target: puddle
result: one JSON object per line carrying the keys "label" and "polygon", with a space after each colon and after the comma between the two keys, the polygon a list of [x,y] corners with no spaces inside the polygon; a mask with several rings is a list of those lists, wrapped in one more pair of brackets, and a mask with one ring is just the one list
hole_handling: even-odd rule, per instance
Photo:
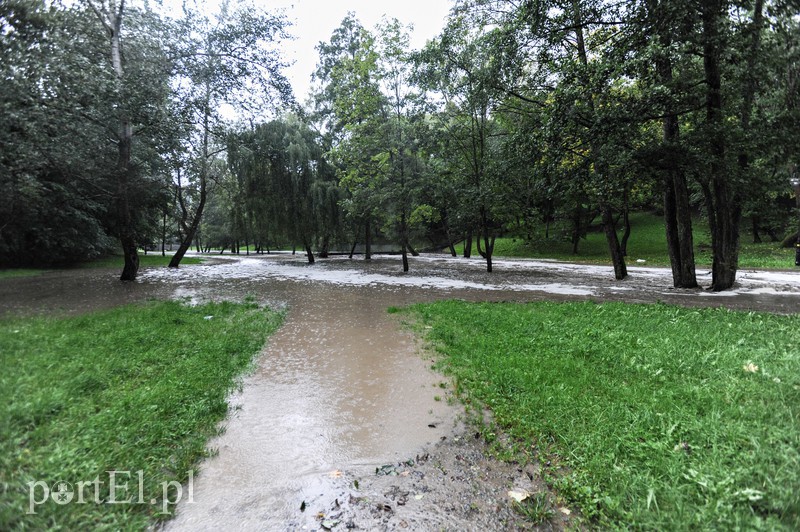
{"label": "puddle", "polygon": [[227,424],[226,432],[210,444],[219,450],[219,455],[206,461],[194,483],[194,504],[182,506],[168,530],[225,529],[232,521],[245,528],[284,529],[291,524],[313,524],[316,516],[299,511],[304,501],[309,507],[342,487],[338,472],[362,472],[386,463],[406,460],[409,455],[451,433],[457,410],[436,399],[438,378],[428,367],[431,362],[421,359],[411,334],[401,328],[396,316],[385,312],[389,303],[409,303],[411,296],[375,289],[297,284],[286,294],[290,310],[284,325],[270,340],[260,359],[257,371],[246,379],[242,392],[233,399],[239,408]]}

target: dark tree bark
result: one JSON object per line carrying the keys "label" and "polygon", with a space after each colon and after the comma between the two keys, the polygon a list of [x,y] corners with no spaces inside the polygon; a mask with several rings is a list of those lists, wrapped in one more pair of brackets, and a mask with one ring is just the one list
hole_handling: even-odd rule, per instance
{"label": "dark tree bark", "polygon": [[610,206],[602,204],[601,209],[604,231],[609,248],[616,279],[621,280],[627,278],[627,270],[619,239],[617,234],[613,216],[613,212]]}
{"label": "dark tree bark", "polygon": [[725,162],[726,145],[722,112],[720,22],[724,17],[725,2],[721,0],[708,0],[700,3],[701,7],[703,32],[703,59],[706,84],[706,122],[709,138],[709,147],[708,184],[704,186],[711,230],[713,257],[712,262],[712,290],[719,291],[731,288],[734,284],[738,267],[739,235],[739,223],[741,215],[740,200],[731,186]]}
{"label": "dark tree bark", "polygon": [[[206,85],[206,106],[204,110],[202,149],[199,182],[200,198],[190,224],[184,226],[184,232],[183,239],[178,249],[172,258],[168,266],[172,268],[178,267],[186,252],[190,248],[201,221],[207,198],[207,182],[208,174],[210,129],[209,126],[210,114],[211,112],[209,107],[210,97],[210,87]],[[182,196],[182,192],[179,182],[178,187],[178,197],[182,212],[182,220],[188,219],[188,210]]]}
{"label": "dark tree bark", "polygon": [[[481,208],[480,212],[481,218],[481,230],[482,234],[477,239],[477,248],[479,253],[486,261],[486,271],[490,274],[493,270],[493,265],[492,260],[496,236],[490,235],[490,231],[488,221],[488,216],[485,209]],[[481,248],[481,240],[483,240],[484,248]]]}
{"label": "dark tree bark", "polygon": [[371,225],[368,219],[365,224],[365,260],[371,260],[372,256],[371,249]]}
{"label": "dark tree bark", "polygon": [[[180,183],[178,183],[178,200],[182,213],[183,232],[182,239],[177,251],[173,256],[168,266],[172,268],[177,268],[186,253],[191,246],[192,242],[195,238],[201,219],[204,208],[207,198],[207,192],[205,184],[205,176],[201,175],[200,196],[196,213],[192,218],[191,223],[187,224],[189,211],[184,201]],[[199,237],[197,237],[198,251],[200,248]]]}
{"label": "dark tree bark", "polygon": [[[688,186],[685,175],[677,157],[668,155],[665,162],[667,166],[664,178],[663,197],[666,237],[673,278],[673,286],[677,288],[697,288],[691,213]],[[679,119],[676,113],[669,111],[663,119],[662,130],[663,140],[670,154],[678,146],[680,133]],[[671,87],[673,80],[673,67],[667,51],[656,62],[656,69],[661,83]],[[669,49],[672,40],[668,28],[660,31],[660,43],[665,49]]]}
{"label": "dark tree bark", "polygon": [[572,233],[571,235],[572,251],[573,256],[578,254],[579,244],[583,228],[582,226],[583,220],[583,209],[582,204],[579,203],[573,212],[572,221]]}
{"label": "dark tree bark", "polygon": [[310,264],[314,264],[315,262],[315,258],[310,244],[306,242],[305,244],[304,242],[304,248],[306,252],[307,256],[308,263]]}
{"label": "dark tree bark", "polygon": [[[137,276],[139,265],[136,236],[130,199],[129,181],[133,176],[132,153],[133,128],[128,116],[122,114],[119,119],[118,138],[118,153],[116,173],[116,215],[117,229],[124,257],[124,266],[119,280],[132,282]],[[111,61],[115,76],[117,89],[121,96],[126,81],[123,63],[121,33],[125,4],[122,0],[118,5],[112,3],[98,7],[92,2],[87,3],[101,23],[109,40]]]}
{"label": "dark tree bark", "polygon": [[623,235],[620,244],[620,248],[623,256],[627,258],[627,246],[631,233],[630,213],[627,205],[626,205],[623,212],[623,227],[624,225]]}
{"label": "dark tree bark", "polygon": [[464,243],[464,247],[463,258],[471,258],[472,246],[473,240],[473,236],[470,231],[466,236]]}
{"label": "dark tree bark", "polygon": [[755,215],[751,215],[751,227],[752,231],[753,243],[762,243],[762,238],[760,237],[759,230],[758,217]]}
{"label": "dark tree bark", "polygon": [[323,237],[321,245],[318,253],[321,258],[328,258],[329,254],[330,240],[330,235],[326,233]]}

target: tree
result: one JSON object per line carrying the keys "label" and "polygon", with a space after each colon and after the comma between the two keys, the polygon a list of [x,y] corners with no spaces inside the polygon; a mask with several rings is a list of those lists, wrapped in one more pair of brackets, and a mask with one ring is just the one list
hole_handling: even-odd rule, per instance
{"label": "tree", "polygon": [[[294,101],[290,87],[281,70],[285,65],[275,44],[285,36],[286,20],[283,16],[256,12],[241,4],[232,10],[226,2],[214,21],[197,13],[186,10],[180,23],[181,47],[174,51],[179,79],[184,83],[180,95],[185,104],[184,112],[190,127],[190,134],[185,143],[186,152],[197,163],[187,166],[193,170],[187,177],[198,190],[198,200],[191,213],[184,209],[181,244],[170,262],[169,267],[178,267],[185,253],[191,246],[200,223],[207,199],[212,161],[223,151],[226,132],[225,120],[220,111],[223,105],[234,105],[244,111],[271,109],[276,105]],[[183,189],[179,184],[177,190],[180,195]]]}
{"label": "tree", "polygon": [[[315,262],[312,246],[317,234],[325,234],[326,229],[320,225],[317,213],[329,206],[316,204],[315,186],[319,181],[320,170],[325,168],[322,150],[312,130],[295,116],[279,120],[275,120],[230,137],[228,152],[229,165],[245,190],[258,191],[256,199],[260,209],[250,211],[255,220],[267,218],[277,234],[283,235],[293,243],[299,243],[306,252],[309,264]],[[323,202],[330,201],[323,197]]]}
{"label": "tree", "polygon": [[382,213],[380,209],[380,154],[383,147],[375,140],[380,138],[386,119],[386,100],[379,86],[379,59],[374,36],[359,23],[353,13],[349,13],[332,35],[329,43],[321,43],[317,48],[321,58],[314,76],[318,83],[315,93],[315,118],[326,130],[329,159],[337,170],[340,185],[347,195],[341,203],[354,226],[364,231],[365,260],[371,260],[371,240],[374,227],[380,223]]}
{"label": "tree", "polygon": [[495,171],[493,153],[495,147],[492,136],[496,126],[492,113],[500,98],[494,87],[493,77],[496,73],[496,65],[488,45],[488,37],[481,28],[473,29],[464,17],[451,17],[441,36],[429,44],[418,59],[423,67],[419,80],[428,89],[443,98],[444,106],[439,125],[452,141],[453,153],[443,153],[453,164],[452,174],[462,179],[459,188],[466,199],[461,205],[468,206],[465,223],[468,232],[478,231],[478,251],[486,261],[487,272],[492,272],[492,259],[497,232],[501,224],[497,218],[497,190],[502,186]]}
{"label": "tree", "polygon": [[[132,254],[130,243],[149,233],[155,218],[149,214],[163,203],[163,167],[160,153],[169,141],[162,128],[164,107],[168,107],[168,71],[163,68],[163,55],[155,43],[160,41],[162,27],[152,12],[135,10],[126,11],[125,48],[126,66],[122,83],[113,62],[108,31],[98,31],[98,13],[107,6],[81,4],[67,9],[19,0],[9,5],[4,18],[4,44],[10,45],[3,57],[4,80],[3,107],[9,110],[7,135],[2,152],[9,173],[0,180],[8,184],[10,212],[18,222],[4,223],[7,235],[0,233],[16,263],[49,264],[88,259],[113,249],[110,236],[125,237],[128,265],[123,274],[127,278],[135,277],[135,243]],[[120,116],[130,125],[130,134],[150,130],[135,146],[119,141],[121,135],[127,139],[128,127],[121,127]],[[12,214],[24,210],[25,218]]]}

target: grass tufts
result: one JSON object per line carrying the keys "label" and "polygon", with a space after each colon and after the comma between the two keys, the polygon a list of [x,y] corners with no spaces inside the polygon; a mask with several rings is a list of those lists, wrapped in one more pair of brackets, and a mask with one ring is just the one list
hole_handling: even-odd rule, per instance
{"label": "grass tufts", "polygon": [[[217,425],[227,413],[227,396],[267,339],[282,321],[282,315],[251,304],[213,303],[189,307],[176,302],[160,302],[65,318],[14,318],[0,320],[0,351],[3,368],[0,381],[0,529],[144,529],[167,516],[175,508],[163,502],[164,482],[185,482],[199,459],[206,455],[205,442],[218,431]],[[58,481],[67,482],[77,494],[78,482],[90,482],[97,478],[102,481],[97,498],[91,483],[82,490],[86,502],[58,505],[51,499],[30,510],[31,482],[43,482],[34,499],[44,501],[44,486],[52,487]],[[139,499],[137,471],[142,471],[143,503],[110,504],[109,471],[130,472],[117,477],[117,485],[127,483],[127,490],[116,490],[116,500]]]}
{"label": "grass tufts", "polygon": [[800,349],[800,315],[784,316],[713,309],[689,309],[669,306],[581,303],[481,304],[442,302],[412,307],[425,329],[421,329],[443,357],[437,365],[453,378],[457,395],[492,411],[494,424],[520,446],[550,462],[544,473],[564,498],[577,505],[594,524],[604,527],[632,526],[643,529],[800,529]]}

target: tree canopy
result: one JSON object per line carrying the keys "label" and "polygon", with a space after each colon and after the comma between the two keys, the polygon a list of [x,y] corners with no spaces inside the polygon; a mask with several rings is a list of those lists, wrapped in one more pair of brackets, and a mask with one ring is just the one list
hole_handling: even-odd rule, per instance
{"label": "tree canopy", "polygon": [[642,208],[662,212],[675,287],[697,287],[692,222],[704,217],[711,231],[713,290],[729,289],[737,278],[739,241],[746,226],[758,240],[763,233],[778,241],[793,230],[788,171],[796,163],[799,140],[800,10],[797,0],[640,0],[622,3],[603,0],[455,0],[442,32],[421,50],[410,50],[408,27],[387,18],[371,30],[350,13],[318,49],[319,57],[307,106],[298,105],[285,77],[280,45],[290,29],[284,15],[230,2],[212,18],[190,9],[175,18],[112,0],[86,0],[67,7],[39,0],[12,0],[0,6],[0,69],[2,73],[0,147],[0,264],[5,265],[70,263],[109,252],[120,244],[127,258],[123,278],[135,278],[137,248],[169,234],[182,242],[174,266],[193,242],[199,247],[253,245],[258,252],[277,246],[301,246],[310,261],[336,247],[362,243],[368,260],[375,239],[402,252],[404,271],[417,248],[443,249],[462,241],[468,257],[474,244],[491,272],[495,238],[510,234],[527,240],[567,238],[576,254],[587,231],[603,230],[617,279],[625,278],[629,211]]}

